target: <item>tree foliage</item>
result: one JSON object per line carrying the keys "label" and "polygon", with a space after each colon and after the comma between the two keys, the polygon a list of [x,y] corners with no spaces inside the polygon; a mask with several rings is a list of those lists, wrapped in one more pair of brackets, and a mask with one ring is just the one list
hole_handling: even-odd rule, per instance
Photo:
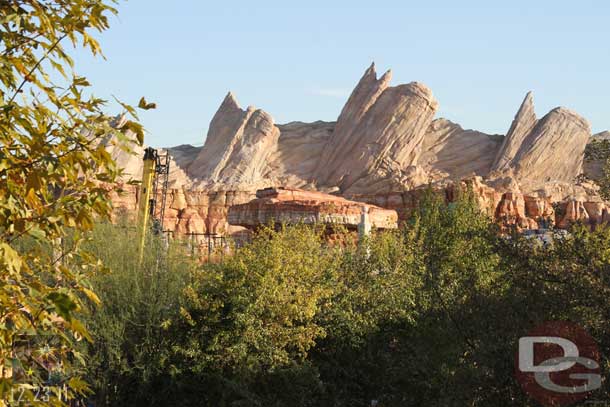
{"label": "tree foliage", "polygon": [[[70,47],[85,47],[96,56],[102,52],[92,34],[108,29],[110,15],[114,14],[113,2],[98,0],[10,0],[0,2],[0,325],[0,406],[12,399],[33,405],[57,405],[87,391],[87,386],[79,377],[77,368],[83,356],[75,350],[73,342],[90,337],[77,315],[83,308],[83,299],[98,301],[86,279],[98,262],[81,250],[83,234],[92,228],[96,219],[108,216],[111,206],[101,182],[112,182],[119,172],[110,156],[97,141],[99,135],[114,132],[102,110],[105,101],[88,94],[89,81],[75,72]],[[142,136],[141,125],[130,121],[125,127]]]}
{"label": "tree foliage", "polygon": [[602,140],[597,140],[593,139],[590,143],[587,144],[585,151],[585,161],[591,162],[596,161],[600,163],[601,167],[601,174],[595,181],[599,184],[602,197],[606,199],[610,199],[610,140],[600,139]]}
{"label": "tree foliage", "polygon": [[[610,228],[604,227],[591,231],[579,225],[549,246],[518,236],[503,237],[465,192],[459,201],[448,206],[436,195],[428,193],[407,224],[397,231],[378,232],[355,245],[346,237],[343,245],[327,245],[322,228],[301,226],[263,229],[250,243],[220,264],[197,265],[184,258],[182,272],[162,260],[157,281],[175,280],[170,290],[126,270],[123,249],[97,250],[113,268],[98,289],[102,297],[112,299],[110,307],[98,311],[92,323],[92,336],[100,339],[94,347],[94,360],[107,360],[91,376],[105,379],[98,392],[111,388],[118,390],[103,401],[112,405],[257,406],[369,406],[376,400],[379,406],[534,406],[514,380],[514,357],[518,338],[547,320],[571,320],[591,332],[606,357],[610,354],[610,331],[608,298],[610,287]],[[600,390],[591,397],[602,402],[610,399],[607,390]],[[604,378],[610,373],[608,359],[601,360]],[[118,331],[109,328],[102,320],[115,321]],[[113,363],[120,360],[122,368],[104,369]],[[117,238],[110,238],[106,244],[115,248]]]}
{"label": "tree foliage", "polygon": [[133,405],[134,400],[150,399],[158,387],[166,389],[168,385],[161,385],[156,381],[166,372],[170,376],[174,370],[169,359],[175,337],[174,325],[179,317],[183,291],[190,281],[192,269],[196,264],[187,257],[180,246],[172,245],[167,249],[163,241],[155,238],[147,239],[145,250],[147,254],[140,266],[137,254],[138,247],[134,229],[123,223],[119,226],[103,223],[97,225],[85,244],[86,249],[103,261],[105,269],[91,278],[91,284],[100,297],[101,307],[89,302],[91,310],[85,317],[85,321],[90,330],[92,341],[83,343],[81,351],[88,355],[86,370],[88,379],[96,393],[89,398],[97,405]]}

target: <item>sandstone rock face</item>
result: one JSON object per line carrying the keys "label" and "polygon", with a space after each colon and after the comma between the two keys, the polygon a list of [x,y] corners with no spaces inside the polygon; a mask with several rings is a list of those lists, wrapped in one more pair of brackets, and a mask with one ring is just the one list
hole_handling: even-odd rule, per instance
{"label": "sandstone rock face", "polygon": [[228,159],[232,151],[232,147],[243,133],[244,128],[253,110],[245,111],[241,109],[233,94],[229,92],[211,121],[203,149],[191,164],[188,170],[189,174],[195,178],[213,180],[218,178]]}
{"label": "sandstone rock face", "polygon": [[[193,233],[206,233],[223,235],[237,233],[243,230],[243,228],[230,226],[227,221],[228,208],[233,205],[249,202],[256,197],[254,193],[239,191],[223,191],[191,190],[179,188],[169,190],[166,203],[165,214],[163,221],[163,230],[172,232],[176,235],[181,235]],[[123,216],[128,216],[134,221],[139,203],[139,192],[137,186],[124,184],[119,186],[122,192],[117,192],[116,188],[109,188],[114,210],[112,219],[116,220]],[[161,200],[159,195],[156,201],[160,204]]]}
{"label": "sandstone rock face", "polygon": [[534,109],[532,92],[528,92],[519,109],[512,123],[510,128],[503,141],[502,145],[498,151],[491,169],[494,171],[500,171],[507,170],[511,165],[513,160],[522,146],[526,138],[537,123],[536,115]]}
{"label": "sandstone rock face", "polygon": [[352,229],[358,228],[363,211],[368,211],[369,219],[373,227],[382,229],[391,228],[396,228],[398,217],[395,211],[361,203],[347,200],[343,198],[327,194],[296,189],[276,188],[268,188],[257,192],[257,198],[245,204],[230,206],[228,214],[228,220],[230,224],[254,229],[271,222],[291,224],[303,223],[308,224],[340,224]]}
{"label": "sandstone rock face", "polygon": [[495,154],[502,142],[502,137],[497,135],[491,135],[471,130],[464,130],[457,124],[445,119],[436,119],[431,124],[425,134],[422,146],[422,154],[419,159],[419,163],[428,175],[430,182],[445,179],[458,179],[472,175],[485,176],[490,172]]}
{"label": "sandstone rock face", "polygon": [[575,178],[582,173],[582,166],[585,148],[590,135],[590,127],[587,121],[575,113],[565,108],[556,108],[541,119],[528,135],[514,158],[515,173],[519,180],[552,181],[574,182]]}
{"label": "sandstone rock face", "polygon": [[243,135],[235,145],[227,163],[220,174],[220,182],[227,185],[232,185],[251,184],[261,180],[263,175],[267,170],[267,160],[271,153],[276,149],[280,133],[271,116],[261,110],[257,110],[252,115],[246,125]]}
{"label": "sandstone rock face", "polygon": [[299,188],[307,187],[312,182],[312,176],[315,172],[320,158],[328,149],[326,148],[335,128],[335,123],[318,121],[313,123],[294,122],[284,125],[279,125],[280,135],[276,151],[269,156],[269,171],[266,175],[266,179],[271,179],[275,185],[284,185]]}
{"label": "sandstone rock face", "polygon": [[572,185],[576,182],[576,178],[582,173],[584,152],[590,135],[590,127],[587,121],[577,114],[562,107],[554,109],[541,119],[537,121],[534,109],[532,92],[528,92],[513,121],[511,126],[495,159],[490,177],[496,181],[496,185],[502,184],[501,179],[519,185],[521,189],[531,192],[544,187],[551,183],[558,184],[562,183]]}
{"label": "sandstone rock face", "polygon": [[352,135],[356,141],[343,157],[340,165],[335,172],[335,178],[330,178],[326,183],[339,185],[342,191],[353,193],[366,190],[369,184],[377,190],[391,190],[407,169],[417,164],[417,159],[421,152],[421,144],[438,106],[429,89],[420,83],[413,82],[409,84],[387,88],[365,115]]}
{"label": "sandstone rock face", "polygon": [[372,107],[383,92],[388,88],[392,75],[391,71],[388,71],[378,80],[374,62],[366,71],[347,101],[340,114],[332,137],[327,144],[326,148],[321,157],[314,175],[322,183],[331,183],[335,182],[342,176],[335,174],[340,163],[343,159],[346,152],[350,150],[356,140],[353,134],[367,112]]}
{"label": "sandstone rock face", "polygon": [[386,73],[381,79],[377,80],[373,65],[366,72],[349,99],[339,118],[334,132],[327,146],[327,150],[321,159],[316,173],[318,184],[328,186],[339,186],[341,191],[353,193],[369,188],[373,185],[376,190],[390,189],[402,176],[408,168],[415,165],[421,152],[421,144],[438,106],[430,90],[425,85],[415,82],[388,88],[390,72]]}
{"label": "sandstone rock face", "polygon": [[264,111],[250,107],[246,110],[241,109],[233,95],[229,93],[212,120],[206,141],[202,150],[189,167],[189,174],[194,178],[206,184],[220,183],[226,186],[237,186],[245,184],[256,184],[267,170],[267,160],[270,155],[277,147],[280,131],[275,125],[272,117]]}
{"label": "sandstone rock face", "polygon": [[[456,188],[472,190],[481,210],[501,226],[504,231],[514,227],[519,231],[552,227],[567,228],[574,223],[581,222],[593,227],[610,221],[610,210],[608,204],[597,200],[575,199],[571,198],[553,203],[550,198],[528,195],[518,192],[512,192],[500,193],[483,183],[481,177],[473,177],[457,183],[450,183],[444,186],[438,186],[433,190],[442,195],[447,203],[455,201],[456,195]],[[427,187],[423,187],[404,192],[395,192],[386,194],[364,195],[354,195],[350,199],[377,205],[381,207],[395,210],[398,214],[399,222],[406,221],[417,207]]]}
{"label": "sandstone rock face", "polygon": [[[465,129],[441,117],[433,121],[438,105],[431,92],[425,85],[416,82],[390,87],[391,71],[378,78],[373,64],[364,74],[343,108],[336,122],[292,123],[277,126],[270,114],[252,107],[242,109],[231,92],[226,96],[210,124],[203,148],[186,145],[168,148],[159,153],[170,153],[170,189],[164,226],[182,233],[231,233],[237,230],[229,225],[227,218],[230,206],[248,203],[259,189],[270,187],[296,188],[309,191],[324,191],[397,211],[400,219],[405,219],[417,205],[422,185],[431,184],[442,191],[447,201],[454,199],[457,185],[466,184],[475,191],[481,207],[488,215],[504,225],[522,229],[544,227],[550,222],[563,227],[580,220],[593,226],[610,220],[606,203],[599,198],[599,188],[595,183],[576,178],[583,172],[594,180],[601,174],[601,162],[583,163],[584,148],[592,140],[610,139],[608,131],[590,138],[590,124],[577,114],[565,108],[556,108],[538,120],[535,113],[532,92],[527,94],[516,114],[505,137]],[[101,140],[125,172],[124,181],[141,178],[143,147],[133,145],[134,154],[128,154],[116,146],[116,140],[108,138]],[[283,201],[286,191],[276,188],[277,198],[260,198],[275,200],[274,207],[260,206],[243,207],[248,216],[284,216],[277,211],[284,207],[290,220],[299,210],[295,200]],[[126,186],[127,195],[112,194],[117,210],[130,212],[137,208],[138,192]],[[311,218],[329,216],[325,202],[302,209]],[[347,210],[337,218],[352,226],[354,213]],[[328,202],[330,198],[309,198],[313,201]],[[239,218],[238,223],[256,222]],[[120,127],[121,119],[117,118],[114,127]]]}

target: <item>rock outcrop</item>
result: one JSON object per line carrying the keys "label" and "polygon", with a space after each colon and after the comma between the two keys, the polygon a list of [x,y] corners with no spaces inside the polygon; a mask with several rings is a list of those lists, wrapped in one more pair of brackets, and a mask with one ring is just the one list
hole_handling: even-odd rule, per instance
{"label": "rock outcrop", "polygon": [[[210,234],[229,235],[243,230],[243,228],[228,225],[227,216],[229,207],[238,204],[247,203],[256,197],[255,193],[243,191],[217,191],[194,189],[171,188],[168,192],[162,230],[172,232],[176,234]],[[122,217],[126,217],[135,220],[136,213],[139,203],[140,196],[137,185],[121,184],[108,189],[114,206],[113,217],[115,221]],[[160,195],[156,202],[161,202]]]}
{"label": "rock outcrop", "polygon": [[401,178],[408,168],[414,166],[421,151],[421,147],[425,133],[431,123],[438,106],[429,88],[420,83],[414,82],[389,88],[390,71],[377,81],[374,66],[370,66],[350,97],[339,118],[334,132],[329,142],[327,156],[323,157],[318,167],[317,178],[318,184],[324,186],[338,186],[342,192],[356,193],[372,188],[385,189],[401,183]]}
{"label": "rock outcrop", "polygon": [[531,191],[541,188],[545,183],[575,183],[578,176],[582,173],[584,152],[591,133],[590,127],[587,121],[576,113],[562,107],[556,108],[551,111],[541,119],[537,120],[534,110],[532,93],[529,91],[516,115],[492,166],[492,178],[508,177],[520,184],[522,188]]}
{"label": "rock outcrop", "polygon": [[[170,173],[170,191],[164,227],[182,233],[232,233],[227,218],[231,205],[245,204],[256,196],[254,191],[270,187],[283,187],[288,189],[276,189],[277,196],[242,208],[238,224],[250,225],[247,216],[267,218],[267,212],[281,219],[280,208],[289,212],[286,219],[291,219],[298,210],[293,201],[284,201],[287,192],[295,188],[310,191],[333,192],[333,198],[311,198],[319,203],[302,210],[314,217],[327,214],[326,202],[337,200],[346,205],[338,195],[398,211],[399,219],[405,219],[417,204],[422,186],[429,184],[444,191],[448,201],[461,180],[468,179],[486,213],[504,225],[513,225],[523,229],[543,227],[549,222],[564,227],[576,221],[585,221],[593,226],[610,220],[606,203],[598,197],[599,186],[578,177],[583,173],[595,181],[601,174],[601,161],[582,163],[587,143],[610,138],[607,132],[591,137],[588,122],[576,113],[560,106],[539,119],[535,116],[532,92],[526,95],[505,136],[463,129],[460,125],[442,118],[433,119],[439,105],[428,87],[417,82],[390,87],[391,70],[378,78],[374,64],[367,69],[347,101],[336,122],[292,123],[277,126],[271,115],[255,107],[241,108],[232,93],[227,94],[211,122],[203,148],[184,145],[162,150],[171,154]],[[115,147],[116,139],[101,139],[125,172],[124,180],[139,179],[142,169],[142,147],[134,146],[134,155]],[[118,210],[134,211],[137,206],[138,193],[126,186],[127,194],[112,197]],[[350,225],[352,213],[341,218]],[[265,206],[273,199],[275,207]]]}
{"label": "rock outcrop", "polygon": [[515,172],[518,181],[542,182],[555,181],[572,183],[581,172],[585,148],[591,133],[589,123],[577,114],[565,108],[555,108],[540,120],[528,135],[513,160]]}
{"label": "rock outcrop", "polygon": [[372,205],[368,205],[324,193],[284,188],[269,188],[257,191],[256,199],[244,204],[234,205],[229,208],[228,217],[229,224],[254,229],[263,225],[268,225],[272,222],[290,224],[315,224],[342,225],[350,229],[356,229],[360,223],[363,212],[367,211],[370,224],[375,228],[381,229],[396,228],[398,219],[397,213],[393,210],[385,209]]}
{"label": "rock outcrop", "polygon": [[[514,227],[519,231],[552,227],[566,228],[577,222],[585,223],[593,228],[601,224],[610,221],[610,205],[598,199],[582,197],[578,199],[572,198],[553,202],[551,198],[525,194],[518,192],[508,192],[502,193],[483,183],[482,177],[472,177],[459,182],[434,187],[433,191],[441,195],[447,203],[454,202],[457,196],[457,190],[471,190],[474,194],[482,211],[501,226],[504,231]],[[406,221],[417,207],[428,187],[420,187],[409,191],[367,195],[354,195],[349,198],[353,200],[368,203],[381,207],[395,210],[398,214],[399,222]]]}
{"label": "rock outcrop", "polygon": [[522,146],[526,138],[530,133],[536,124],[537,120],[534,109],[532,92],[528,92],[512,122],[510,129],[504,138],[503,142],[496,156],[491,171],[503,171],[509,169],[515,157]]}
{"label": "rock outcrop", "polygon": [[342,110],[337,121],[333,136],[329,141],[319,161],[314,177],[322,183],[329,184],[338,183],[343,174],[337,174],[337,170],[344,158],[344,154],[351,149],[356,140],[353,134],[365,115],[381,95],[388,87],[393,74],[389,70],[378,80],[374,62],[372,63],[356,86]]}
{"label": "rock outcrop", "polygon": [[464,130],[457,124],[442,118],[433,121],[427,130],[422,145],[422,153],[418,162],[428,176],[430,182],[445,179],[458,179],[472,175],[485,176],[490,172],[496,152],[502,142],[503,137],[498,135],[490,135],[472,130]]}
{"label": "rock outcrop", "polygon": [[201,180],[203,185],[221,184],[225,187],[237,187],[248,184],[255,185],[263,179],[263,175],[267,172],[267,159],[276,148],[280,133],[271,116],[262,110],[257,110],[251,106],[244,110],[240,108],[232,93],[229,93],[212,120],[204,147],[188,169],[189,175],[196,180]]}
{"label": "rock outcrop", "polygon": [[269,171],[266,175],[266,179],[271,179],[275,185],[285,185],[297,188],[311,188],[312,175],[316,170],[320,157],[328,150],[327,145],[335,129],[335,123],[319,121],[312,123],[295,122],[284,125],[278,125],[280,135],[277,148],[269,157]]}

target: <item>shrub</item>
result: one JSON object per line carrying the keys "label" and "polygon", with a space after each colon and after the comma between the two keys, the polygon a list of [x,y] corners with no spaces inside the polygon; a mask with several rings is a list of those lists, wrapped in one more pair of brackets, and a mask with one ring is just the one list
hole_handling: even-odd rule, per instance
{"label": "shrub", "polygon": [[178,318],[182,293],[191,276],[191,269],[197,265],[183,254],[181,247],[173,245],[168,248],[160,237],[152,236],[147,242],[143,266],[138,265],[138,249],[134,229],[128,225],[116,226],[108,224],[98,224],[86,248],[101,259],[107,270],[92,278],[92,283],[101,300],[100,306],[92,303],[87,322],[93,341],[86,349],[89,359],[87,370],[88,377],[94,388],[96,405],[126,406],[147,399],[156,392],[159,380],[170,380],[174,368],[169,361],[174,334],[172,323]]}

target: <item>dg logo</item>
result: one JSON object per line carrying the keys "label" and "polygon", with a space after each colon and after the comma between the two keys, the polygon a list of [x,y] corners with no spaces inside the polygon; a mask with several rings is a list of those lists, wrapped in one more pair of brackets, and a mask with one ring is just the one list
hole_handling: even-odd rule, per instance
{"label": "dg logo", "polygon": [[590,335],[581,327],[570,322],[560,321],[546,323],[538,327],[519,339],[518,350],[515,360],[516,379],[527,394],[544,406],[566,406],[579,402],[586,398],[595,390],[602,386],[602,378],[600,374],[600,354],[596,343]]}

